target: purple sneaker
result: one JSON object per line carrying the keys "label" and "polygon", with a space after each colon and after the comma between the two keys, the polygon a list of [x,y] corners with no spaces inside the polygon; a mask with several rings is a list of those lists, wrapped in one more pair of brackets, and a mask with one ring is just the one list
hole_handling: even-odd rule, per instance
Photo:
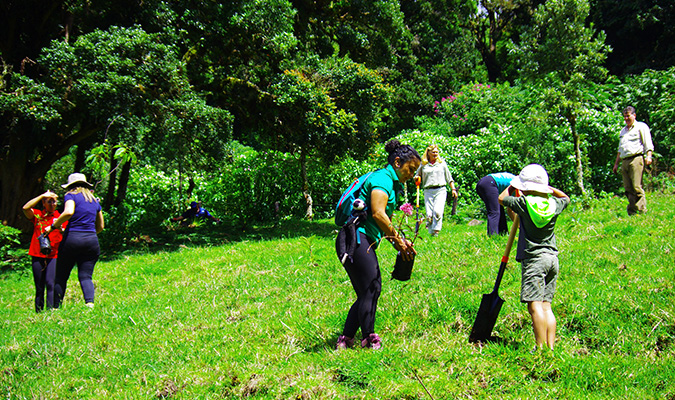
{"label": "purple sneaker", "polygon": [[352,347],[354,343],[354,339],[348,337],[344,335],[340,335],[337,341],[336,348],[336,350],[340,350],[345,349]]}
{"label": "purple sneaker", "polygon": [[371,333],[368,337],[364,338],[361,343],[362,348],[366,348],[367,347],[372,349],[377,350],[381,349],[382,345],[382,341],[380,337],[375,333]]}

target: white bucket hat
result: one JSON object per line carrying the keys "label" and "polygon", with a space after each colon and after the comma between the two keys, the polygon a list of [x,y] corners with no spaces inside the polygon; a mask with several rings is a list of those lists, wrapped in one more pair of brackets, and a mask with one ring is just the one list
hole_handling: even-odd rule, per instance
{"label": "white bucket hat", "polygon": [[60,185],[65,189],[67,189],[76,184],[78,184],[89,189],[93,189],[93,185],[87,182],[85,175],[81,173],[73,173],[68,176],[68,181],[65,185]]}
{"label": "white bucket hat", "polygon": [[548,185],[549,181],[547,172],[540,164],[530,164],[522,169],[519,175],[511,181],[511,186],[522,191],[533,191],[541,193],[551,193],[553,192]]}

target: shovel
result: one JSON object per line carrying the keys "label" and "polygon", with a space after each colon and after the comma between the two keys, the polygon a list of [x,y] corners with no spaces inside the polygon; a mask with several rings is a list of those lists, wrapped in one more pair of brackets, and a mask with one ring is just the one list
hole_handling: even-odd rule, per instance
{"label": "shovel", "polygon": [[419,215],[419,203],[420,191],[421,177],[419,176],[415,176],[414,180],[416,187],[417,192],[416,199],[416,215],[415,236],[416,238],[419,231],[420,224]]}
{"label": "shovel", "polygon": [[508,262],[509,256],[519,224],[519,217],[516,215],[511,227],[505,251],[503,255],[494,287],[491,293],[483,295],[474,324],[469,337],[469,342],[484,342],[489,340],[504,300],[498,296],[498,290]]}

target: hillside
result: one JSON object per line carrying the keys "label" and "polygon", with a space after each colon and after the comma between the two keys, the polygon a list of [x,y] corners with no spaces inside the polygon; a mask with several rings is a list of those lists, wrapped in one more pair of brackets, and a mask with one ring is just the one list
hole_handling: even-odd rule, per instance
{"label": "hillside", "polygon": [[654,193],[648,195],[649,214],[632,217],[625,216],[625,198],[613,197],[593,201],[585,208],[574,201],[559,219],[557,231],[561,271],[553,308],[558,320],[558,341],[555,351],[534,352],[530,320],[525,306],[519,303],[520,270],[513,254],[499,294],[506,300],[494,332],[501,340],[484,347],[468,344],[467,337],[483,293],[490,293],[506,238],[487,238],[484,224],[468,226],[468,217],[447,217],[441,236],[431,239],[425,232],[416,245],[419,253],[412,279],[405,283],[388,280],[395,254],[387,244],[378,251],[384,281],[375,328],[385,343],[381,351],[355,349],[337,352],[332,349],[354,295],[350,284],[334,253],[334,226],[327,220],[306,224],[292,223],[274,239],[239,241],[212,247],[167,246],[167,251],[115,258],[98,263],[93,277],[97,290],[96,309],[84,307],[75,272],[71,277],[63,309],[34,314],[31,275],[5,275],[0,298],[0,398],[37,398],[174,398],[339,399],[552,398],[675,398],[675,292],[674,288],[675,214],[671,195]]}

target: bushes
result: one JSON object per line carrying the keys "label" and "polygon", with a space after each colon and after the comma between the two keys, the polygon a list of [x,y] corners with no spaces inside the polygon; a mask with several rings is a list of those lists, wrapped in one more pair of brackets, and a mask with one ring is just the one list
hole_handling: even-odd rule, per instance
{"label": "bushes", "polygon": [[[577,193],[573,145],[568,121],[543,108],[546,87],[502,84],[492,85],[472,83],[432,105],[437,110],[436,116],[417,119],[419,129],[403,131],[397,138],[422,152],[431,142],[438,145],[462,193],[461,201],[467,203],[478,199],[474,189],[476,181],[488,173],[506,171],[516,174],[528,163],[540,163],[547,169],[552,184],[571,194]],[[201,200],[205,207],[228,224],[241,227],[252,224],[264,224],[288,217],[303,217],[305,210],[299,160],[292,154],[273,151],[259,151],[231,142],[229,156],[210,172],[197,171],[188,173],[195,185],[193,193],[187,194],[187,172],[181,176],[177,171],[162,171],[151,165],[134,167],[126,200],[122,207],[110,211],[111,229],[125,232],[142,230],[149,225],[158,225],[185,209],[190,200]],[[641,76],[628,78],[626,83],[612,81],[593,87],[585,96],[585,109],[578,115],[577,128],[582,140],[581,148],[586,188],[592,193],[621,191],[621,179],[611,171],[616,151],[618,132],[624,124],[619,113],[626,104],[634,104],[652,129],[658,154],[657,161],[660,169],[671,167],[675,144],[673,86],[675,82],[675,68],[663,72],[647,71]],[[358,160],[343,154],[329,165],[311,153],[307,163],[307,172],[316,218],[330,217],[340,192],[357,176],[385,165],[384,150],[381,142]],[[648,182],[656,187],[672,188],[672,181],[656,174]],[[407,189],[414,189],[411,182]]]}
{"label": "bushes", "polygon": [[647,70],[640,75],[628,77],[623,85],[618,85],[613,93],[619,104],[616,111],[621,111],[626,105],[633,105],[636,109],[638,120],[643,121],[649,125],[652,132],[656,152],[658,156],[657,160],[661,165],[661,169],[672,169],[675,156],[675,66],[665,71]]}
{"label": "bushes", "polygon": [[23,246],[20,240],[21,230],[0,224],[0,272],[4,273],[9,271],[20,272],[25,272],[29,270],[30,262],[30,257],[28,254],[28,248]]}
{"label": "bushes", "polygon": [[[150,165],[137,166],[132,170],[126,200],[121,207],[109,211],[107,228],[104,234],[122,237],[138,232],[146,231],[148,226],[158,226],[165,223],[167,219],[184,211],[192,200],[202,201],[203,206],[227,225],[241,227],[257,224],[265,224],[289,217],[303,217],[306,206],[302,191],[299,160],[291,154],[272,151],[257,151],[244,146],[234,146],[231,157],[209,173],[203,172],[193,173],[190,177],[195,184],[191,195],[187,193],[188,177],[175,171],[160,171]],[[316,218],[326,218],[332,215],[337,198],[351,180],[368,171],[385,166],[383,146],[379,144],[365,161],[359,161],[347,156],[338,159],[332,166],[316,158],[309,159],[307,169]]]}

